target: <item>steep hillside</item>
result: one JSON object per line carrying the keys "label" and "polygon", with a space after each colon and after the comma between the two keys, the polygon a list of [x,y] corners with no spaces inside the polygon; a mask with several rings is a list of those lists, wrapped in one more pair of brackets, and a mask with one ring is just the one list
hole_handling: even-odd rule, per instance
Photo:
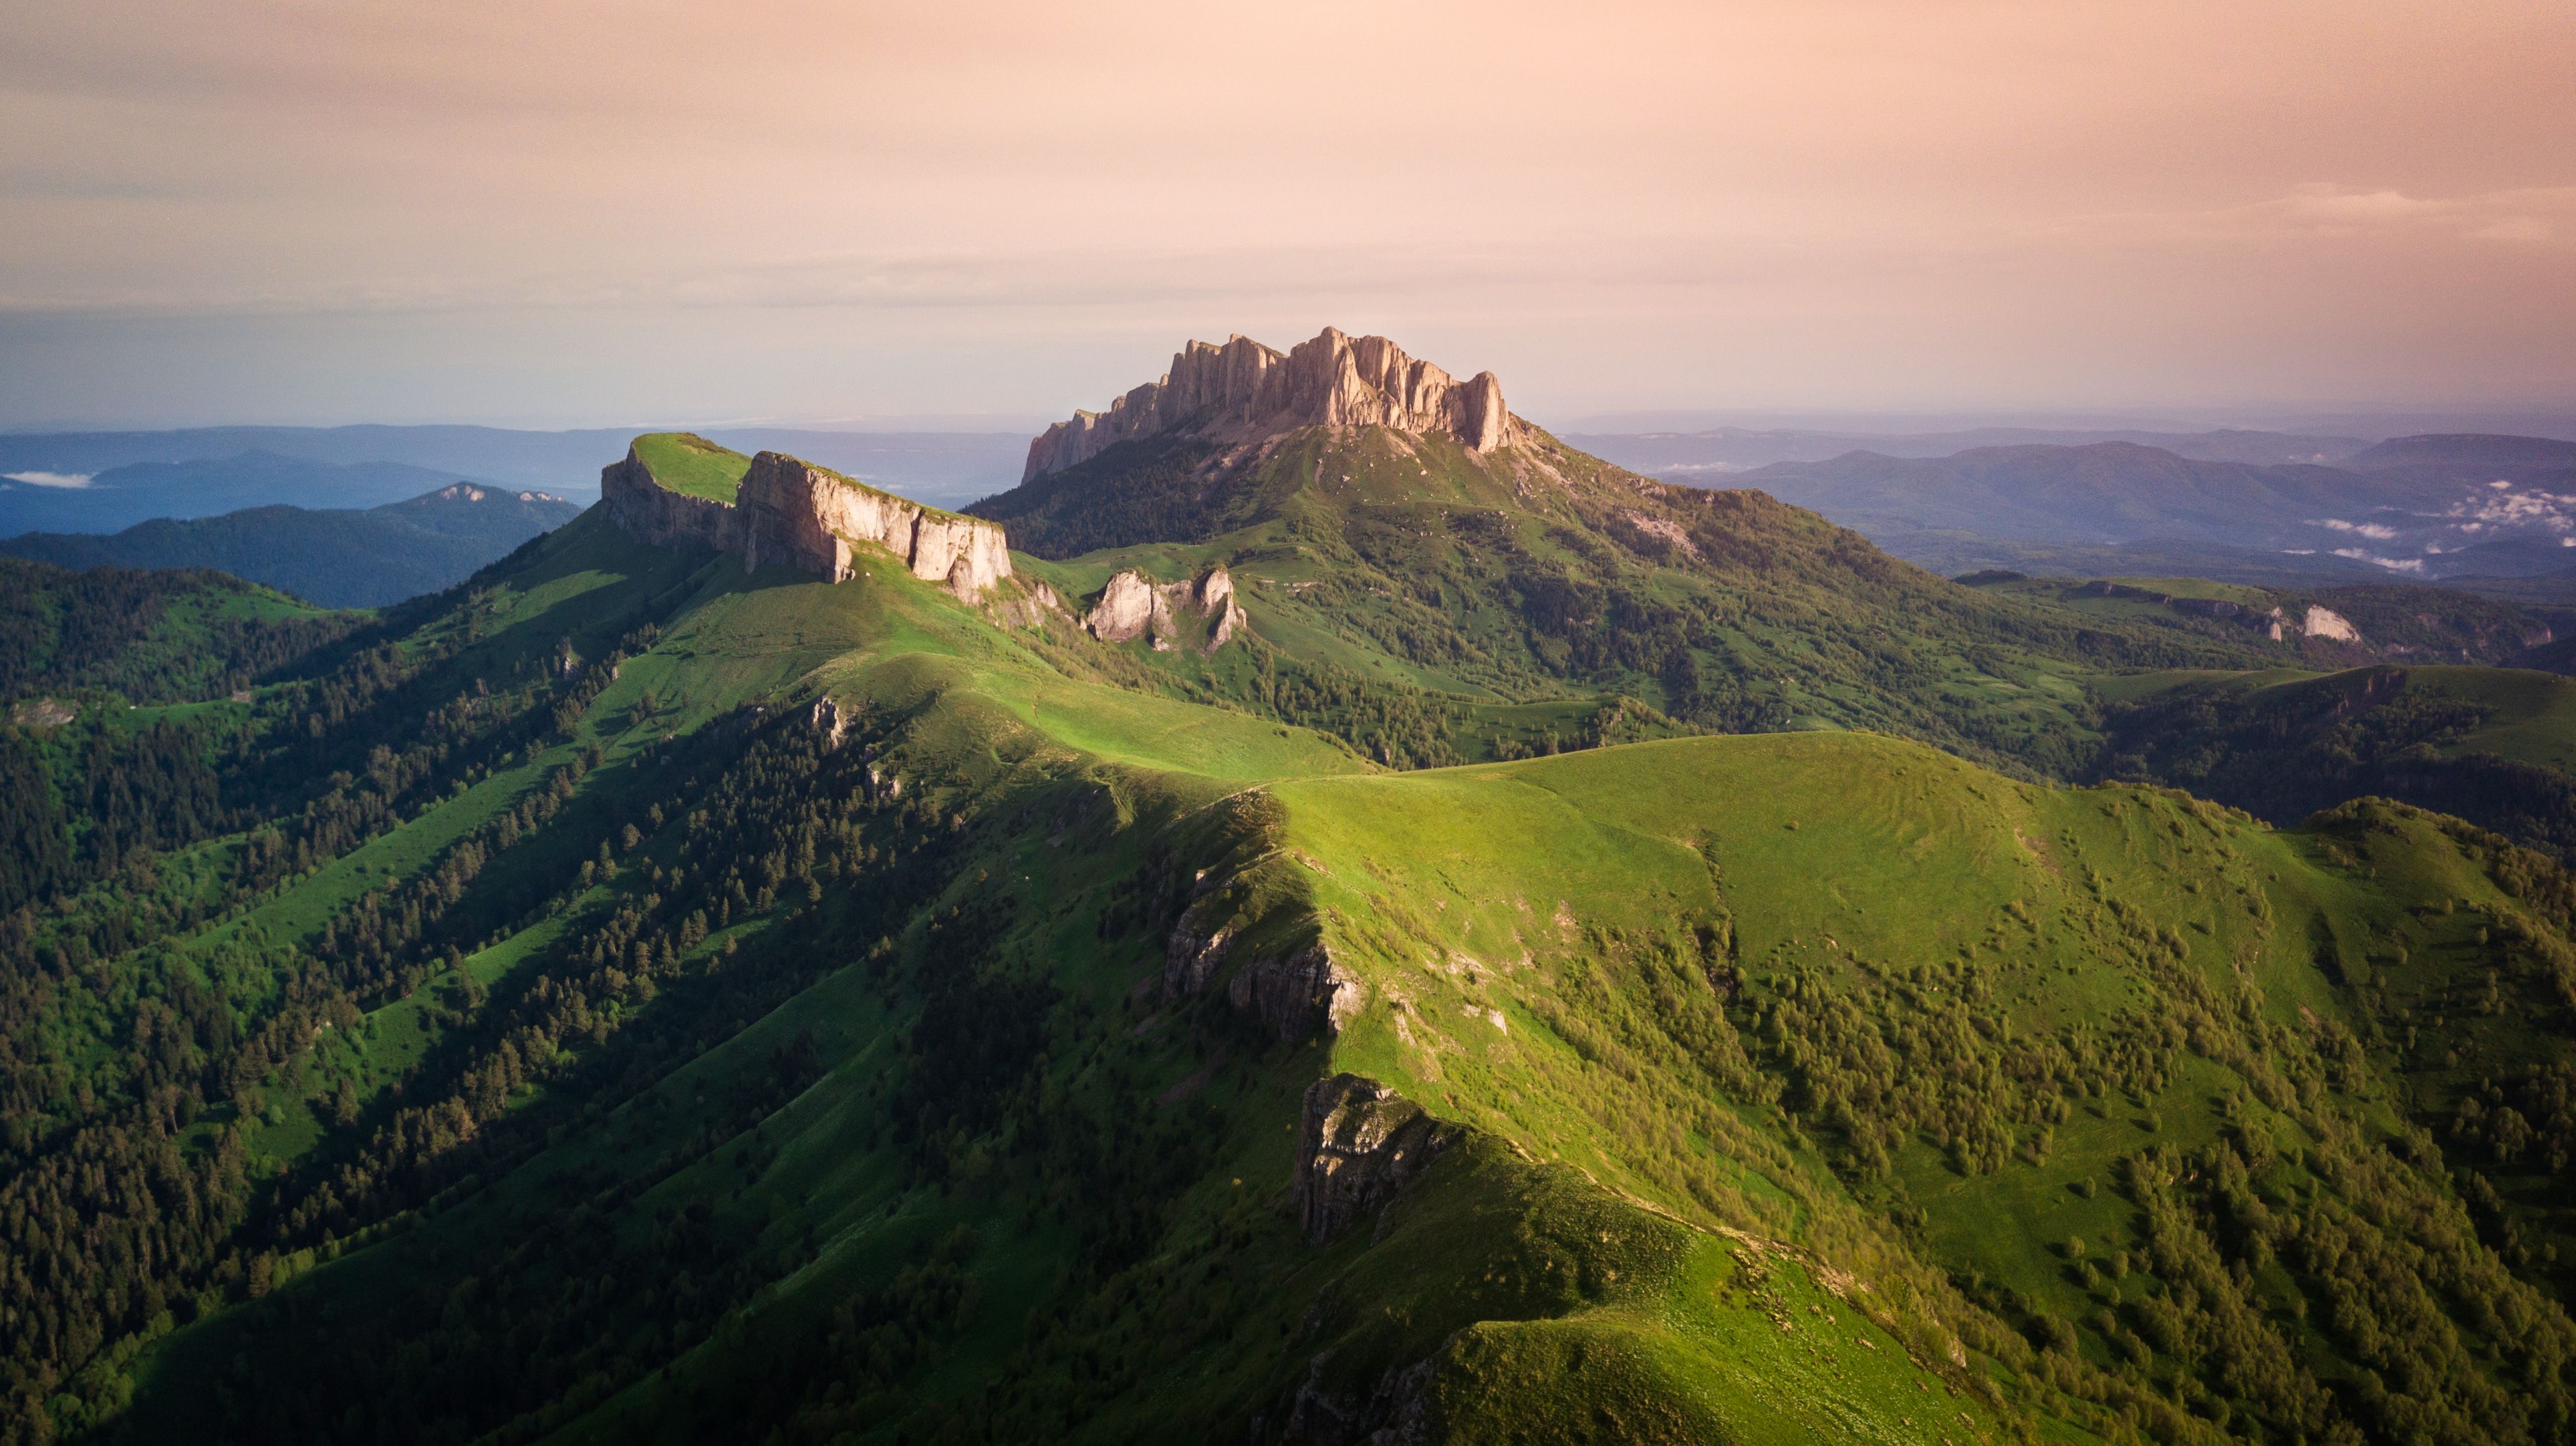
{"label": "steep hillside", "polygon": [[[1165,663],[1249,658],[1079,635],[1019,572],[970,600],[866,541],[839,582],[705,548],[641,544],[597,508],[356,653],[268,686],[206,750],[226,831],[127,858],[112,884],[57,888],[4,920],[0,1364],[12,1440],[971,1441],[1865,1441],[2556,1440],[2569,1429],[2564,1155],[2576,886],[2546,861],[2439,817],[2374,805],[2289,833],[2169,792],[2020,783],[1910,741],[1848,732],[1682,738],[1464,768],[1393,773],[1318,731],[1178,696]],[[1824,524],[1745,498],[1733,505],[1836,558]]]}
{"label": "steep hillside", "polygon": [[853,548],[880,547],[919,578],[944,583],[962,599],[975,600],[1012,573],[1002,531],[988,523],[918,504],[824,468],[772,451],[749,459],[692,434],[654,434],[636,438],[625,459],[602,470],[602,505],[627,535],[664,546],[712,548],[740,558],[748,566],[779,564],[833,581],[847,580],[863,563]]}
{"label": "steep hillside", "polygon": [[451,586],[538,534],[569,521],[580,509],[546,493],[513,493],[459,481],[414,498],[364,510],[264,506],[189,520],[155,519],[110,535],[37,532],[0,540],[0,553],[76,568],[214,569],[331,607],[375,607]]}

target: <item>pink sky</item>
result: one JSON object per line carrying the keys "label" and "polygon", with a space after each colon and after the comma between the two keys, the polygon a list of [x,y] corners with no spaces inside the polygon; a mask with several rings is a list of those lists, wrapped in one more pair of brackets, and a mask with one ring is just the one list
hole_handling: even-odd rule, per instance
{"label": "pink sky", "polygon": [[1450,5],[197,4],[19,7],[0,77],[0,421],[477,420],[513,423],[1055,415],[1150,377],[1184,338],[1243,331],[1284,346],[1330,324],[1387,333],[1460,374],[1496,369],[1517,409],[1542,417],[1643,408],[2101,409],[2353,404],[2552,405],[2576,400],[2576,10],[2561,3]]}

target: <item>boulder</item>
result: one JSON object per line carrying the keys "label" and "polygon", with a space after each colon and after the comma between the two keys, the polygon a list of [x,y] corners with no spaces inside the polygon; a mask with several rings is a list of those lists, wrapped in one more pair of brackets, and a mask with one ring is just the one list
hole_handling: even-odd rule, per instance
{"label": "boulder", "polygon": [[828,694],[818,698],[811,711],[811,720],[817,731],[823,735],[826,751],[836,750],[845,739],[850,720]]}

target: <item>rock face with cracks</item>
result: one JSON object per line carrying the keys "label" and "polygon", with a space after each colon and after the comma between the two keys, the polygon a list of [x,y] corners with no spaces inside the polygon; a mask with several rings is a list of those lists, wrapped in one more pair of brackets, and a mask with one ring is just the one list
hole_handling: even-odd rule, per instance
{"label": "rock face with cracks", "polygon": [[1304,1093],[1293,1192],[1303,1234],[1310,1243],[1322,1244],[1340,1235],[1359,1216],[1378,1207],[1424,1170],[1455,1139],[1455,1127],[1445,1127],[1418,1104],[1367,1078],[1345,1072],[1311,1084]]}
{"label": "rock face with cracks", "polygon": [[1172,434],[1245,441],[1309,426],[1380,426],[1417,434],[1443,432],[1480,454],[1513,444],[1522,434],[1491,371],[1463,382],[1380,336],[1352,337],[1328,327],[1320,335],[1284,353],[1237,334],[1222,346],[1192,340],[1174,359],[1166,376],[1117,398],[1105,412],[1080,412],[1032,440],[1022,482],[1079,464],[1120,442]]}
{"label": "rock face with cracks", "polygon": [[[1203,652],[1213,652],[1249,624],[1227,570],[1219,566],[1192,583],[1153,584],[1143,573],[1130,569],[1112,576],[1100,598],[1082,619],[1083,627],[1103,642],[1124,642],[1146,637],[1157,651],[1164,651],[1197,629]],[[1181,622],[1183,613],[1196,615],[1195,625]]]}
{"label": "rock face with cracks", "polygon": [[975,600],[1012,571],[1003,529],[993,522],[939,512],[777,452],[761,452],[752,460],[733,504],[681,494],[663,487],[632,448],[627,457],[602,472],[602,497],[619,526],[639,540],[662,546],[709,546],[741,558],[748,567],[779,563],[838,583],[856,574],[854,547],[879,547],[919,578],[944,584],[961,599]]}

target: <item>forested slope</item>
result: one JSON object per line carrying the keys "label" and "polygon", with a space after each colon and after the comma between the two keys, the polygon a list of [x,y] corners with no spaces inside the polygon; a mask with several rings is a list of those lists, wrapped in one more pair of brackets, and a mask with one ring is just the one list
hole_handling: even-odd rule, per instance
{"label": "forested slope", "polygon": [[2458,815],[2565,862],[2576,857],[2576,683],[2553,674],[2499,668],[2378,666],[2322,675],[2290,670],[2226,673],[2139,674],[2096,683],[2106,700],[2100,776],[2180,787],[2287,825],[2354,798],[2376,795]]}

